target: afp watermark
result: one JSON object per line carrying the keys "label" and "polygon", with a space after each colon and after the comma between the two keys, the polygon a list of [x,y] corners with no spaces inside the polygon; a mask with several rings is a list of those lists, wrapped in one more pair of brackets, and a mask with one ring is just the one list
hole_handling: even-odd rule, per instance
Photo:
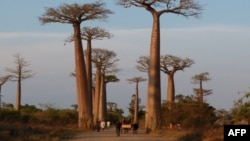
{"label": "afp watermark", "polygon": [[224,141],[229,141],[230,139],[230,141],[234,140],[237,141],[235,140],[240,141],[250,141],[250,125],[224,125]]}

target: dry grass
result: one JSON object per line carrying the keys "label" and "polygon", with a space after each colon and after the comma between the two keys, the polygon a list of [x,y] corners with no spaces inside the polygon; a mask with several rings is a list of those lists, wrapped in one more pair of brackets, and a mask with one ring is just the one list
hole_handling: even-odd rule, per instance
{"label": "dry grass", "polygon": [[211,129],[204,133],[203,138],[204,138],[203,141],[223,141],[224,139],[224,134],[223,127],[221,127],[217,128]]}
{"label": "dry grass", "polygon": [[160,136],[164,137],[169,140],[173,141],[177,141],[182,137],[186,135],[191,133],[191,131],[183,130],[179,131],[175,130],[172,130],[168,129],[170,130],[158,130],[151,133],[149,133],[153,136]]}
{"label": "dry grass", "polygon": [[221,128],[211,129],[196,129],[182,130],[180,131],[168,129],[155,131],[151,133],[151,135],[156,136],[162,136],[169,140],[174,141],[223,141],[223,127],[219,127]]}
{"label": "dry grass", "polygon": [[19,141],[58,141],[62,139],[71,138],[75,133],[74,129],[67,129],[60,127],[58,127],[54,126],[54,127],[42,125],[29,125],[17,123],[0,123],[0,140],[9,141],[14,141],[12,140]]}

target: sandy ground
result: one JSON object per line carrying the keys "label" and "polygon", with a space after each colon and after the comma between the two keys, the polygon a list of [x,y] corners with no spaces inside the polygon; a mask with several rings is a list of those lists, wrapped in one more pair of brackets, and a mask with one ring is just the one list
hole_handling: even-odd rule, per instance
{"label": "sandy ground", "polygon": [[114,127],[112,128],[99,131],[101,132],[93,131],[83,132],[75,137],[74,139],[64,140],[65,141],[175,141],[173,140],[168,139],[165,137],[155,136],[147,134],[146,135],[144,130],[140,130],[139,129],[138,134],[133,134],[132,131],[130,131],[126,134],[122,134],[119,136],[116,135],[115,129]]}

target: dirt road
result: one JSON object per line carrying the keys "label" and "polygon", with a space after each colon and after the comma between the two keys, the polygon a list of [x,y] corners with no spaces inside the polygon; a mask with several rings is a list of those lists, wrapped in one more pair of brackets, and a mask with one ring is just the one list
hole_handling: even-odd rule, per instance
{"label": "dirt road", "polygon": [[75,137],[73,138],[75,139],[64,140],[67,141],[175,141],[173,140],[168,139],[165,137],[155,136],[147,134],[146,135],[144,130],[140,130],[139,129],[138,134],[132,134],[131,130],[130,132],[126,134],[122,134],[119,136],[116,135],[115,128],[109,128],[111,129],[106,129],[103,131],[98,132],[96,131],[92,131],[84,132]]}

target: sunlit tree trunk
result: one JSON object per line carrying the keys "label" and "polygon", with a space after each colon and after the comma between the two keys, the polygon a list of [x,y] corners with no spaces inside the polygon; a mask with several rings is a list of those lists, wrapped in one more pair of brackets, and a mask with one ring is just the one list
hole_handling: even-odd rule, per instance
{"label": "sunlit tree trunk", "polygon": [[136,90],[135,97],[135,101],[134,105],[135,103],[134,108],[134,123],[138,123],[138,99],[139,95],[138,92],[139,94],[138,89],[138,84],[139,82],[136,83]]}
{"label": "sunlit tree trunk", "polygon": [[92,67],[91,63],[92,65],[91,60],[91,45],[92,47],[91,42],[91,40],[87,40],[87,44],[86,55],[86,68],[87,74],[88,84],[88,88],[90,96],[93,98],[92,91]]}
{"label": "sunlit tree trunk", "polygon": [[75,57],[76,83],[77,88],[78,110],[79,110],[78,115],[78,126],[79,128],[83,128],[90,129],[92,125],[92,109],[88,106],[92,106],[92,99],[90,95],[89,94],[88,85],[85,83],[89,82],[87,80],[87,76],[86,72],[84,56],[83,51],[81,38],[80,33],[80,23],[74,23],[73,25],[74,29]]}
{"label": "sunlit tree trunk", "polygon": [[101,76],[101,90],[100,94],[99,109],[99,119],[103,121],[104,121],[104,113],[103,109],[104,103],[104,82],[105,84],[104,79],[105,79],[103,73]]}
{"label": "sunlit tree trunk", "polygon": [[99,116],[99,109],[100,101],[99,103],[100,99],[101,85],[101,70],[97,68],[96,69],[96,80],[95,84],[96,82],[95,88],[95,92],[94,96],[95,94],[94,99],[95,97],[94,101],[95,101],[93,105],[94,111],[94,119],[95,121],[98,120]]}
{"label": "sunlit tree trunk", "polygon": [[17,87],[16,100],[16,110],[20,111],[18,110],[20,110],[21,102],[21,77],[20,79],[21,73],[18,77],[17,83]]}
{"label": "sunlit tree trunk", "polygon": [[106,88],[107,84],[104,80],[103,89],[103,118],[106,123],[107,120],[107,89]]}
{"label": "sunlit tree trunk", "polygon": [[167,102],[172,103],[174,102],[175,89],[174,80],[174,75],[172,74],[168,74],[168,79],[167,83],[168,81],[167,88]]}
{"label": "sunlit tree trunk", "polygon": [[146,114],[146,119],[145,123],[146,131],[147,133],[153,130],[161,128],[161,116],[160,118],[161,112],[161,94],[160,75],[160,18],[159,16],[156,12],[151,14],[153,14],[153,24],[151,36],[150,54],[149,73],[148,90]]}
{"label": "sunlit tree trunk", "polygon": [[200,91],[199,89],[198,99],[200,107],[202,107],[203,103],[203,89],[202,82],[201,80],[199,84],[200,86]]}
{"label": "sunlit tree trunk", "polygon": [[172,110],[172,106],[174,102],[175,92],[174,78],[174,74],[170,73],[171,74],[168,74],[167,89],[167,101],[169,110]]}

